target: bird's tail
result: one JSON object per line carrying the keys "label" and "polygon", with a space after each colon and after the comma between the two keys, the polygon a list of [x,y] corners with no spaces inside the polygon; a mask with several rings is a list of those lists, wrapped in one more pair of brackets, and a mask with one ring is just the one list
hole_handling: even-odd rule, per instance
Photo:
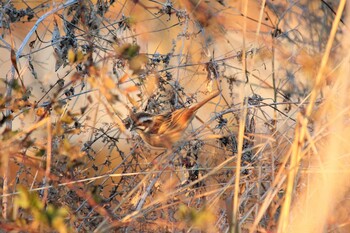
{"label": "bird's tail", "polygon": [[200,102],[191,107],[191,108],[194,112],[198,110],[200,108],[205,104],[214,98],[219,95],[219,93],[221,92],[217,91],[208,96]]}

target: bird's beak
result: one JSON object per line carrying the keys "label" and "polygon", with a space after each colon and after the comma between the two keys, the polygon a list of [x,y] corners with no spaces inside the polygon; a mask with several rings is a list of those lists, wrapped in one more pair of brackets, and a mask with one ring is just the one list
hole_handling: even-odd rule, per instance
{"label": "bird's beak", "polygon": [[137,127],[134,122],[132,124],[131,122],[129,129],[130,131],[134,131]]}
{"label": "bird's beak", "polygon": [[127,117],[127,118],[123,120],[124,124],[126,128],[127,129],[131,131],[135,129],[136,126],[134,121],[129,117]]}
{"label": "bird's beak", "polygon": [[135,131],[135,130],[140,128],[140,124],[139,126],[136,122],[132,121],[131,121],[128,128],[130,131]]}

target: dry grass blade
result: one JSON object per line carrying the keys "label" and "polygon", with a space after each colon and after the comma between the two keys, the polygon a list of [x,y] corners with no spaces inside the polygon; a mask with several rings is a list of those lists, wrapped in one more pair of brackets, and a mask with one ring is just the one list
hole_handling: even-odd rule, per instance
{"label": "dry grass blade", "polygon": [[87,1],[39,2],[23,0],[2,2],[0,7],[1,49],[0,116],[1,184],[2,212],[0,226],[8,231],[53,232],[242,232],[349,232],[349,181],[349,109],[349,22],[345,21],[350,8],[344,1],[152,1]]}

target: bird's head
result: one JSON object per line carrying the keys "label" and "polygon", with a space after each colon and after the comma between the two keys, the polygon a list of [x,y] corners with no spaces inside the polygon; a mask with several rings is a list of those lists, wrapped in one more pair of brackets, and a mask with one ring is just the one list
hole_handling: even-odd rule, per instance
{"label": "bird's head", "polygon": [[153,123],[153,118],[154,116],[152,114],[143,112],[139,112],[141,113],[131,114],[130,117],[131,119],[131,123],[129,127],[130,130],[141,130],[143,131],[150,127]]}

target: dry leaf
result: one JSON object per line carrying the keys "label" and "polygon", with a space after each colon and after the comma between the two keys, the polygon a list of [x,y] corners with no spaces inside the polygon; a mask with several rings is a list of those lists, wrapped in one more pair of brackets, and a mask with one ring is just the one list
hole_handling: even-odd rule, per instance
{"label": "dry leaf", "polygon": [[45,109],[42,107],[41,107],[37,109],[36,114],[36,115],[40,117],[44,116],[45,112]]}
{"label": "dry leaf", "polygon": [[74,51],[74,50],[72,47],[70,50],[69,48],[68,55],[68,60],[71,65],[75,63],[82,63],[80,62],[84,61],[85,56],[84,55],[82,51],[80,50]]}
{"label": "dry leaf", "polygon": [[70,64],[73,64],[75,60],[75,54],[72,48],[70,49],[69,49],[67,57],[68,57],[68,60]]}
{"label": "dry leaf", "polygon": [[211,93],[213,90],[213,80],[210,80],[207,85],[207,90]]}
{"label": "dry leaf", "polygon": [[116,87],[116,85],[113,79],[107,76],[105,76],[103,80],[103,83],[104,87],[105,87],[110,90],[113,89],[117,88]]}
{"label": "dry leaf", "polygon": [[138,108],[139,106],[138,102],[133,99],[129,94],[126,94],[126,96],[129,101],[133,106],[134,107]]}
{"label": "dry leaf", "polygon": [[125,94],[126,93],[129,93],[134,92],[139,90],[140,89],[136,86],[131,86],[124,89]]}
{"label": "dry leaf", "polygon": [[118,80],[118,84],[121,84],[125,82],[129,77],[130,76],[126,73]]}
{"label": "dry leaf", "polygon": [[151,74],[153,75],[149,75],[146,79],[144,87],[145,85],[145,93],[149,96],[153,95],[155,91],[158,87],[158,82],[159,82],[158,78],[155,74]]}
{"label": "dry leaf", "polygon": [[148,57],[146,55],[142,54],[138,55],[132,58],[129,62],[129,68],[135,72],[133,73],[137,73],[141,70],[142,66],[148,62]]}
{"label": "dry leaf", "polygon": [[207,136],[205,136],[205,139],[218,139],[222,138],[222,135],[216,134],[211,134]]}

